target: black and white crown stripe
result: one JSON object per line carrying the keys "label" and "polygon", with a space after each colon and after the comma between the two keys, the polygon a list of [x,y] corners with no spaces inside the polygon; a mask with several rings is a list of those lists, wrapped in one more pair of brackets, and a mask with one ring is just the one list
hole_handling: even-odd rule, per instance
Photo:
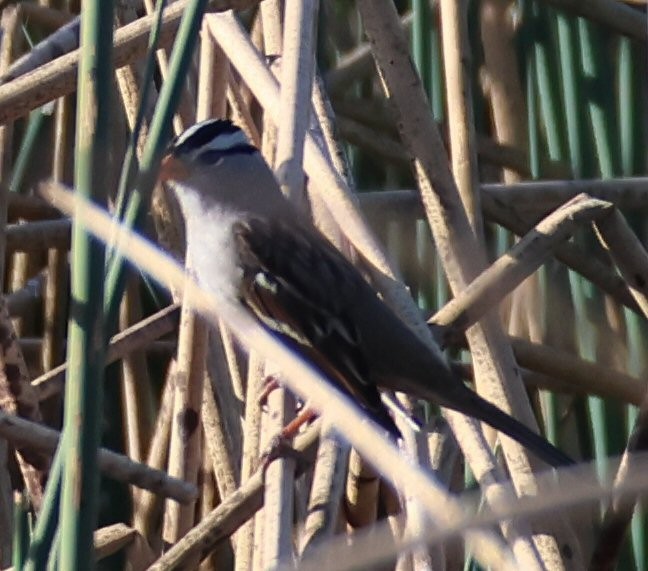
{"label": "black and white crown stripe", "polygon": [[172,143],[170,151],[176,156],[196,161],[206,160],[210,161],[226,155],[242,153],[247,154],[258,151],[255,147],[250,144],[244,132],[228,120],[210,119],[196,124],[189,128]]}

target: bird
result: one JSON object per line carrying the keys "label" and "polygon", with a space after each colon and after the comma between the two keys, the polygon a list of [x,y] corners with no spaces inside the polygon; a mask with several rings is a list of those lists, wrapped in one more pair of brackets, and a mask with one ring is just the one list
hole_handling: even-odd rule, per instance
{"label": "bird", "polygon": [[364,412],[393,438],[400,438],[400,432],[380,396],[380,389],[396,390],[459,412],[484,422],[522,444],[550,466],[559,467],[574,464],[573,460],[538,434],[473,391],[452,371],[440,348],[430,347],[391,310],[357,268],[303,215],[285,198],[273,173],[257,148],[251,144],[241,129],[227,119],[209,119],[193,125],[172,141],[161,161],[160,180],[171,184],[184,217],[188,254],[192,261],[192,270],[199,285],[222,301],[241,304],[263,327],[320,370],[325,379],[356,402]]}

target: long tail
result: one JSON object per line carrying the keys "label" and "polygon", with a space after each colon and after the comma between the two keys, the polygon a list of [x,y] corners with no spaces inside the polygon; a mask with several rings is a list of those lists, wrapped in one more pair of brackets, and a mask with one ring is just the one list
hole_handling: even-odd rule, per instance
{"label": "long tail", "polygon": [[575,461],[544,438],[511,416],[504,412],[466,387],[455,407],[453,402],[443,404],[484,422],[515,440],[535,454],[544,461],[554,467],[562,467],[574,465]]}

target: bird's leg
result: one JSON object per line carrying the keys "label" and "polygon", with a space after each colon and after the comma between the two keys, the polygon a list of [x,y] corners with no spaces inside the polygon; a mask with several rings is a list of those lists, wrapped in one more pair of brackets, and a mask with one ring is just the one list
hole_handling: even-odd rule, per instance
{"label": "bird's leg", "polygon": [[[264,453],[260,456],[260,464],[263,468],[264,472],[273,460],[280,458],[292,458],[299,462],[305,462],[301,454],[295,451],[291,444],[292,439],[303,425],[316,417],[316,412],[305,404],[294,419],[285,426],[277,435],[273,437]],[[258,398],[259,405],[265,408],[269,395],[275,390],[281,386],[276,376],[271,374],[264,379],[263,388]]]}
{"label": "bird's leg", "polygon": [[262,390],[259,395],[257,401],[262,408],[265,409],[267,404],[268,397],[273,391],[280,387],[280,384],[277,378],[273,375],[268,375],[264,380],[262,384],[263,386]]}
{"label": "bird's leg", "polygon": [[[257,399],[258,404],[265,410],[266,408],[268,398],[271,393],[276,389],[281,387],[279,380],[273,375],[268,375],[264,380],[262,384],[263,386],[262,390],[261,390]],[[298,400],[296,404],[296,410],[299,411],[303,410],[306,408],[304,404],[301,400]]]}
{"label": "bird's leg", "polygon": [[305,405],[298,415],[284,427],[276,438],[279,438],[285,440],[292,439],[303,425],[315,418],[317,414],[313,409],[306,405]]}

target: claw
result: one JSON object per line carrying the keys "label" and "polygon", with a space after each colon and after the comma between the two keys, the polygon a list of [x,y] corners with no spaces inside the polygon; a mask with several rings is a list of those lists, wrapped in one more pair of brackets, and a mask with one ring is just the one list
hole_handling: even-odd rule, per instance
{"label": "claw", "polygon": [[263,388],[259,395],[257,399],[258,404],[264,410],[266,410],[267,404],[267,400],[270,394],[275,390],[281,386],[279,382],[274,375],[269,375],[264,379],[263,384]]}

